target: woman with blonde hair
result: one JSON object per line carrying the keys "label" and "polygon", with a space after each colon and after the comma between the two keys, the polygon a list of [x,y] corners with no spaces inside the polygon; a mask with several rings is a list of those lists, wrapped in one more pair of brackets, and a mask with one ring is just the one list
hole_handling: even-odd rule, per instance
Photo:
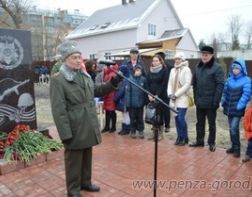
{"label": "woman with blonde hair", "polygon": [[188,95],[191,84],[192,76],[188,61],[185,60],[185,56],[183,52],[177,52],[174,58],[175,63],[174,66],[171,71],[170,74],[167,91],[168,96],[170,99],[170,106],[176,108],[179,114],[175,114],[175,121],[177,133],[177,138],[175,144],[176,145],[184,146],[184,145],[188,143],[189,139],[188,138],[188,133],[187,124],[185,118],[186,113],[187,109],[189,106],[189,97]]}

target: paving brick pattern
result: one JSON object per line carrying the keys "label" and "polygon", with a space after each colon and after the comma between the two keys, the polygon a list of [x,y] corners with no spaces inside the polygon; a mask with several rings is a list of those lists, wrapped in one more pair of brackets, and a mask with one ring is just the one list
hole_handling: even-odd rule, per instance
{"label": "paving brick pattern", "polygon": [[[217,148],[216,153],[209,152],[208,147],[200,148],[191,148],[187,146],[182,147],[174,146],[172,141],[165,139],[159,143],[158,168],[158,183],[157,197],[175,197],[179,196],[184,197],[213,197],[247,197],[252,196],[252,161],[244,164],[238,159],[226,154],[224,149]],[[107,133],[109,134],[103,134],[103,140],[102,144],[94,148],[93,165],[93,182],[101,187],[101,191],[98,193],[81,192],[84,197],[126,197],[130,196],[143,197],[153,196],[152,185],[154,156],[154,142],[152,141],[137,139],[132,139],[128,136],[122,136]],[[62,197],[66,196],[64,167],[63,157],[26,168],[4,175],[0,176],[0,196],[12,197],[16,196],[35,197]],[[54,128],[51,135],[58,136]],[[145,180],[145,182],[140,181]]]}

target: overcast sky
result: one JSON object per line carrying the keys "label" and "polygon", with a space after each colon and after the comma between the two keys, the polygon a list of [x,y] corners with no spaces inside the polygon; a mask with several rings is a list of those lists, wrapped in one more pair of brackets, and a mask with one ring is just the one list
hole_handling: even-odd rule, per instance
{"label": "overcast sky", "polygon": [[[245,26],[248,26],[248,23],[252,24],[252,0],[207,0],[209,1],[201,0],[171,0],[184,27],[189,28],[198,44],[200,39],[204,39],[207,43],[211,38],[214,32],[216,36],[222,33],[228,38],[228,22],[232,16],[236,15],[240,16],[243,26],[244,30],[241,34],[240,39],[242,41],[244,40],[245,30]],[[82,13],[89,16],[97,10],[108,7],[121,4],[121,0],[57,0],[37,0],[33,2],[34,4],[44,8],[55,9],[59,8],[63,9],[67,9],[71,11],[75,9],[79,9]]]}

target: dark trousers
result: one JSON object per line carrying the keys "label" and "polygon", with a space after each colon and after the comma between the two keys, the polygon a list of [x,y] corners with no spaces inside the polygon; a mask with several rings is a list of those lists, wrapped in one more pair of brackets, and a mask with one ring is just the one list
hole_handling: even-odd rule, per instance
{"label": "dark trousers", "polygon": [[235,153],[240,153],[240,138],[239,125],[241,117],[230,117],[229,115],[228,119],[229,125],[230,137],[232,144],[232,149],[233,149]]}
{"label": "dark trousers", "polygon": [[80,150],[65,150],[64,156],[65,158],[65,167],[66,181],[67,191],[68,195],[78,194],[80,193],[80,189],[82,185],[87,185],[91,184],[92,168],[92,147]]}
{"label": "dark trousers", "polygon": [[171,114],[170,116],[170,110],[166,107],[164,105],[163,109],[163,113],[164,123],[166,128],[170,128],[170,118]]}
{"label": "dark trousers", "polygon": [[143,107],[139,107],[137,108],[129,108],[129,112],[131,128],[131,133],[136,133],[136,130],[140,131],[138,132],[143,132],[144,130],[143,112]]}
{"label": "dark trousers", "polygon": [[248,140],[247,150],[246,151],[246,155],[250,156],[251,158],[252,156],[252,138]]}
{"label": "dark trousers", "polygon": [[159,103],[156,108],[156,112],[157,122],[155,123],[154,124],[155,127],[159,127],[159,129],[162,125],[163,127],[164,121],[164,112],[166,108],[160,103]]}
{"label": "dark trousers", "polygon": [[209,129],[208,144],[215,144],[216,134],[216,110],[218,109],[202,109],[196,108],[197,123],[196,124],[196,139],[198,143],[204,143],[205,131],[205,126],[206,118],[208,119]]}
{"label": "dark trousers", "polygon": [[[105,130],[107,130],[107,131],[111,129],[112,130],[116,130],[116,124],[117,116],[115,111],[106,111],[105,114]],[[111,127],[110,128],[110,123],[112,123]]]}

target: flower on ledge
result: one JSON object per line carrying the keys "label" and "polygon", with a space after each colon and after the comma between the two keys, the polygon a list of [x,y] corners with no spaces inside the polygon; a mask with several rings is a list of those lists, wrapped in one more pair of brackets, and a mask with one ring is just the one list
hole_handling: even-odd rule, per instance
{"label": "flower on ledge", "polygon": [[62,143],[49,138],[45,136],[41,133],[32,129],[27,125],[18,124],[12,131],[7,134],[7,133],[0,132],[0,153],[6,161],[15,161],[19,160],[27,162],[29,162],[33,159],[37,157],[37,155],[50,152],[53,150],[58,150],[62,148],[63,147]]}

